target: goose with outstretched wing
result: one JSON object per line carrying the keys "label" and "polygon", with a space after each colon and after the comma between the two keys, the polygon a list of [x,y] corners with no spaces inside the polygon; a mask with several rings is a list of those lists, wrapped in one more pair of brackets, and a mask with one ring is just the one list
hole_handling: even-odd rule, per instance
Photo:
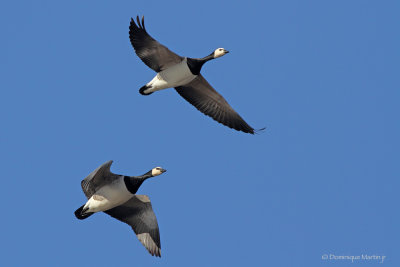
{"label": "goose with outstretched wing", "polygon": [[75,211],[75,216],[81,220],[85,219],[97,212],[102,211],[115,218],[130,225],[140,241],[153,256],[161,257],[161,249],[159,229],[156,217],[153,211],[149,197],[145,195],[136,195],[136,193],[143,182],[149,178],[160,175],[166,171],[160,167],[156,167],[144,174],[139,176],[128,176],[115,174],[110,171],[110,167],[113,161],[108,161],[89,174],[81,183],[82,190],[87,198],[87,202]]}
{"label": "goose with outstretched wing", "polygon": [[129,29],[129,35],[131,43],[138,57],[149,67],[158,73],[149,83],[140,88],[139,92],[143,95],[149,95],[156,91],[162,90],[168,88],[173,88],[186,100],[200,111],[220,123],[233,129],[247,133],[254,134],[255,130],[248,124],[244,120],[228,103],[206,80],[200,73],[202,67],[206,62],[222,56],[230,52],[222,48],[218,48],[206,57],[200,58],[196,58],[182,57],[176,54],[150,36],[147,32],[144,23],[144,16],[140,22],[138,15],[135,22],[132,17]]}

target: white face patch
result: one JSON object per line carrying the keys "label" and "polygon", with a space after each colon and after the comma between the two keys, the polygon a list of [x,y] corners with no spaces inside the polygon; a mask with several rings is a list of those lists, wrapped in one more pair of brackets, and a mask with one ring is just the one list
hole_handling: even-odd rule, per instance
{"label": "white face patch", "polygon": [[153,168],[152,171],[152,176],[157,176],[163,173],[161,170],[164,170],[160,167],[155,167],[157,168]]}
{"label": "white face patch", "polygon": [[226,50],[223,48],[217,48],[214,52],[214,58],[217,58],[222,56],[226,54]]}

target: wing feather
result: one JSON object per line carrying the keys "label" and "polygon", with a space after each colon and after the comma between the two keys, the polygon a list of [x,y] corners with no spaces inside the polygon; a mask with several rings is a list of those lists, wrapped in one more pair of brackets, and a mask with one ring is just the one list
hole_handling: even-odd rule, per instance
{"label": "wing feather", "polygon": [[138,57],[149,67],[155,71],[159,72],[173,65],[180,63],[183,59],[183,58],[171,51],[166,47],[150,36],[145,29],[144,20],[143,16],[141,23],[138,15],[136,24],[132,17],[131,20],[129,30],[129,35],[131,43]]}
{"label": "wing feather", "polygon": [[152,208],[150,200],[147,195],[134,195],[131,199],[122,205],[106,211],[104,212],[117,219],[130,225],[137,236],[139,240],[143,245],[149,252],[153,256],[161,257],[161,249],[159,229],[156,217]]}
{"label": "wing feather", "polygon": [[81,186],[84,193],[88,199],[100,188],[106,184],[110,183],[119,177],[117,176],[119,175],[113,174],[110,170],[110,168],[113,162],[112,160],[106,162],[100,166],[91,173],[83,180],[81,182]]}
{"label": "wing feather", "polygon": [[207,116],[209,116],[218,122],[233,129],[247,133],[254,134],[254,129],[243,120],[242,118],[228,103],[204,78],[202,75],[200,75],[188,84],[184,86],[176,87],[176,91],[186,100]]}

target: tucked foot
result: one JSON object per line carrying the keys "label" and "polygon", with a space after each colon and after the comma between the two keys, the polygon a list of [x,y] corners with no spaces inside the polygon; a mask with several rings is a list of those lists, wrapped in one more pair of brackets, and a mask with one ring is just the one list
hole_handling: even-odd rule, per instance
{"label": "tucked foot", "polygon": [[149,88],[149,86],[148,88],[145,84],[145,86],[143,86],[139,89],[139,93],[143,95],[149,95],[153,93],[153,92],[146,93],[145,90]]}

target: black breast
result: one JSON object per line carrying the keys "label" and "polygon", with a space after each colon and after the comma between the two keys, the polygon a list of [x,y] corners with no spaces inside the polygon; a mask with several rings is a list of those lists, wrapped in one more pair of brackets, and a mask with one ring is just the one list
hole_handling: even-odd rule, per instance
{"label": "black breast", "polygon": [[190,70],[193,75],[199,75],[202,67],[205,62],[204,60],[199,59],[187,58],[187,64]]}
{"label": "black breast", "polygon": [[133,194],[135,194],[138,190],[140,186],[143,182],[143,180],[139,179],[135,179],[131,177],[127,176],[124,176],[124,182],[128,191]]}

